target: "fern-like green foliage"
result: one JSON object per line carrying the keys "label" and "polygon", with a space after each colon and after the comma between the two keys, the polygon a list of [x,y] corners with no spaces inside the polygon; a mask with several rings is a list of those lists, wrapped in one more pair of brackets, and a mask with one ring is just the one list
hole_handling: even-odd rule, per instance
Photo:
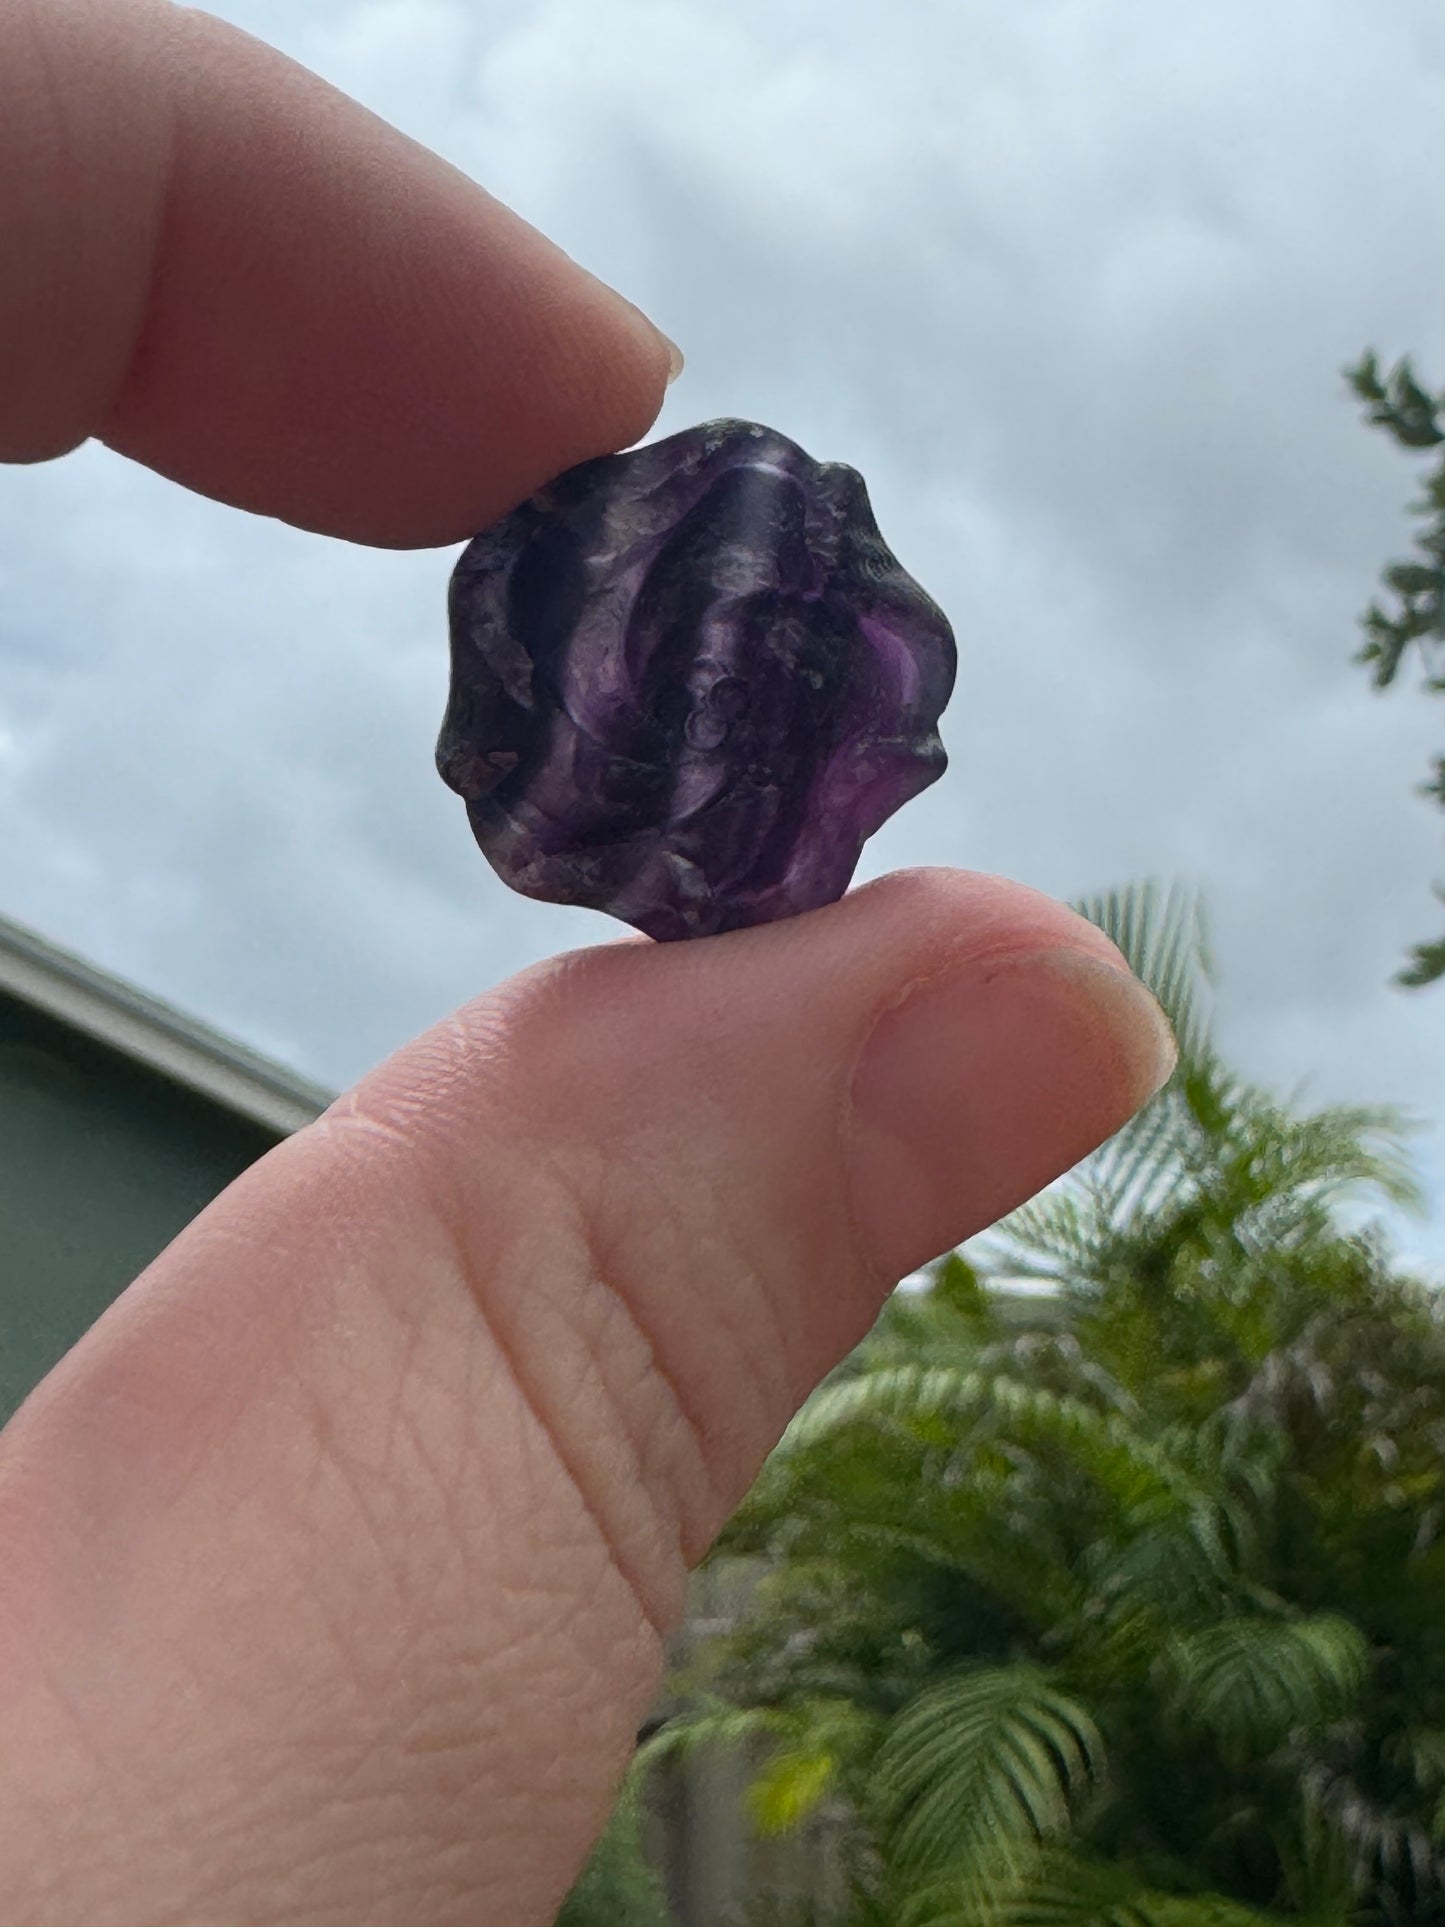
{"label": "fern-like green foliage", "polygon": [[642,1814],[639,1779],[632,1775],[626,1785],[611,1818],[588,1863],[556,1919],[555,1927],[670,1927],[671,1918],[659,1878],[646,1859],[641,1838]]}
{"label": "fern-like green foliage", "polygon": [[1073,907],[1108,935],[1156,997],[1171,1022],[1183,1059],[1197,1060],[1210,1052],[1213,998],[1218,980],[1205,904],[1200,894],[1181,884],[1166,885],[1148,880],[1078,899]]}
{"label": "fern-like green foliage", "polygon": [[1307,1113],[1252,1086],[1231,1072],[1218,1056],[1209,1026],[1212,968],[1202,916],[1186,894],[1145,884],[1081,903],[1161,997],[1181,1040],[1180,1064],[1172,1081],[1137,1118],[1080,1169],[1005,1221],[982,1255],[994,1270],[1044,1282],[1076,1302],[1079,1336],[1094,1357],[1146,1402],[1158,1388],[1179,1417],[1178,1393],[1193,1379],[1201,1415],[1219,1404],[1219,1371],[1230,1371],[1237,1383],[1287,1336],[1280,1318],[1296,1316],[1305,1298],[1281,1289],[1282,1273],[1356,1288],[1339,1267],[1339,1210],[1371,1195],[1413,1209],[1421,1197],[1406,1149],[1409,1121],[1388,1107],[1331,1106]]}
{"label": "fern-like green foliage", "polygon": [[1369,1665],[1368,1644],[1358,1628],[1337,1614],[1289,1618],[1233,1617],[1177,1636],[1164,1656],[1161,1669],[1174,1716],[1207,1732],[1226,1760],[1243,1761],[1269,1754],[1293,1736],[1324,1732],[1356,1710]]}
{"label": "fern-like green foliage", "polygon": [[1396,1273],[1360,1205],[1414,1197],[1400,1118],[1360,1107],[1303,1108],[1245,1084],[1220,1060],[1211,1029],[1212,978],[1204,920],[1188,893],[1139,885],[1084,905],[1158,991],[1184,1044],[1176,1079],[1116,1141],[977,1247],[934,1266],[927,1290],[898,1293],[869,1337],[796,1419],[724,1539],[757,1573],[750,1610],[708,1650],[693,1681],[694,1732],[745,1745],[758,1770],[751,1815],[760,1832],[841,1823],[849,1873],[848,1927],[1427,1927],[1445,1922],[1445,1300]]}
{"label": "fern-like green foliage", "polygon": [[1276,1927],[1273,1917],[1211,1893],[1178,1894],[1153,1890],[1130,1868],[1062,1848],[1044,1851],[1034,1872],[1015,1886],[982,1899],[973,1895],[936,1914],[930,1927]]}
{"label": "fern-like green foliage", "polygon": [[[1089,1713],[1031,1666],[1009,1665],[972,1671],[922,1694],[897,1718],[878,1757],[874,1792],[885,1813],[892,1869],[904,1892],[928,1892],[943,1876],[978,1887],[1014,1882],[1036,1864],[1041,1843],[1066,1833],[1073,1808],[1101,1778],[1104,1768],[1104,1743]],[[906,1901],[900,1915],[912,1915]]]}

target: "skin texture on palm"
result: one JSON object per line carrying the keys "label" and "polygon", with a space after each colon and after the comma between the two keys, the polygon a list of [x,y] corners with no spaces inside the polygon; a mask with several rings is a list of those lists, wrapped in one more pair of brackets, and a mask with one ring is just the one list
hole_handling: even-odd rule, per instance
{"label": "skin texture on palm", "polygon": [[[933,871],[888,879],[808,917],[690,945],[625,941],[554,961],[486,995],[409,1047],[225,1192],[108,1313],[0,1437],[0,1836],[9,1916],[33,1923],[541,1923],[549,1919],[602,1823],[683,1601],[683,1581],[815,1380],[865,1331],[893,1280],[1017,1203],[1111,1132],[1169,1068],[1162,1020],[1099,933],[1047,899],[993,879]],[[643,434],[660,402],[669,352],[650,324],[460,176],[271,52],[203,15],[141,0],[0,0],[0,249],[28,270],[0,283],[0,450],[17,461],[61,453],[90,434],[219,499],[362,541],[423,544],[466,536],[563,468]]]}

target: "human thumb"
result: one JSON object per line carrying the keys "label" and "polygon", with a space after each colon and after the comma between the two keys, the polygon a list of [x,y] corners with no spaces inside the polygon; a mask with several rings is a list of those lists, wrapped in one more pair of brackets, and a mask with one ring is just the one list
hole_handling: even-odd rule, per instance
{"label": "human thumb", "polygon": [[898,1277],[996,1219],[1102,1141],[1167,1076],[1174,1054],[1162,1016],[1100,933],[1051,901],[994,879],[937,871],[894,876],[794,921],[689,944],[616,943],[558,960],[500,987],[408,1047],[225,1192],[118,1303],[23,1409],[0,1442],[0,1523],[8,1550],[0,1616],[0,1846],[15,1917],[47,1921],[544,1922],[576,1875],[656,1686],[686,1579],[809,1388],[864,1332]]}

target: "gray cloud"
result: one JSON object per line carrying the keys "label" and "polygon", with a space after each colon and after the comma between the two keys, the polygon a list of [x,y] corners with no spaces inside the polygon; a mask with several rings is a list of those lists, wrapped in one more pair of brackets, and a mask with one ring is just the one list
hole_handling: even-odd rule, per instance
{"label": "gray cloud", "polygon": [[[1008,872],[1063,895],[1147,873],[1195,878],[1213,902],[1225,982],[1220,1021],[1246,1068],[1285,1087],[1445,1113],[1440,995],[1406,999],[1385,983],[1405,944],[1432,931],[1428,878],[1445,868],[1436,819],[1410,792],[1435,741],[1429,705],[1371,698],[1349,655],[1376,567],[1403,547],[1408,466],[1358,425],[1337,370],[1370,340],[1445,379],[1445,223],[1432,188],[1445,162],[1445,27],[1426,0],[1368,13],[1341,0],[1229,1],[1196,13],[1102,0],[897,6],[544,0],[528,10],[433,0],[231,0],[219,10],[306,61],[472,173],[656,315],[690,356],[662,429],[721,412],[752,414],[866,473],[884,532],[957,621],[964,671],[946,727],[954,769],[871,846],[863,871],[933,860]],[[492,880],[429,763],[445,678],[444,555],[374,556],[197,503],[92,449],[46,470],[0,476],[0,799],[14,832],[0,854],[0,906],[336,1082],[498,975],[609,927],[508,897]],[[1445,1260],[1445,1224],[1405,1229],[1410,1250]],[[1423,1152],[1436,1193],[1445,1198],[1445,1135],[1436,1127]]]}

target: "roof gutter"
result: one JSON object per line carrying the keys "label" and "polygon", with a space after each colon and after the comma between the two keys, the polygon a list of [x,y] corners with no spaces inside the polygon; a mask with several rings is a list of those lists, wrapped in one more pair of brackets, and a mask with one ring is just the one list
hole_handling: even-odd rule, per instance
{"label": "roof gutter", "polygon": [[169,1005],[99,971],[29,930],[0,918],[0,992],[24,1002],[134,1062],[282,1137],[311,1122],[332,1100],[333,1094],[189,1017]]}

